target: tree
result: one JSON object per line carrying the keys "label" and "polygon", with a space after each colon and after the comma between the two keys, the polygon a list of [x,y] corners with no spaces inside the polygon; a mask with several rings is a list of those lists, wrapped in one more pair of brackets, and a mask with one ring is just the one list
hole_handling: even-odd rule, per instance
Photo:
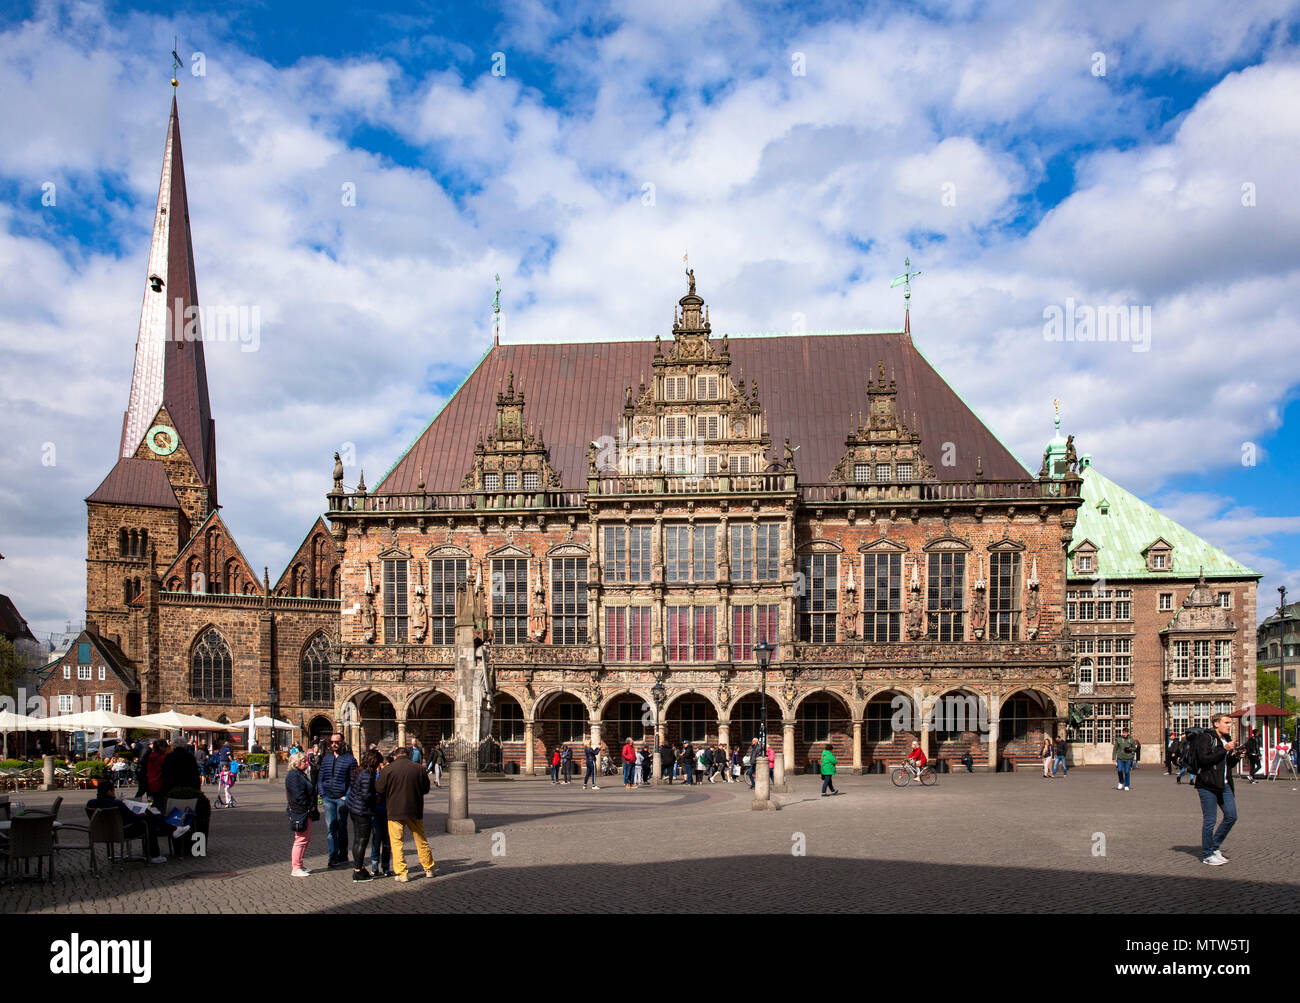
{"label": "tree", "polygon": [[1294,736],[1297,714],[1300,710],[1300,700],[1288,693],[1285,698],[1285,704],[1281,703],[1279,680],[1277,671],[1257,666],[1257,703],[1283,707],[1290,715],[1285,724],[1287,732]]}
{"label": "tree", "polygon": [[12,642],[0,635],[0,694],[11,695],[18,675],[25,667]]}

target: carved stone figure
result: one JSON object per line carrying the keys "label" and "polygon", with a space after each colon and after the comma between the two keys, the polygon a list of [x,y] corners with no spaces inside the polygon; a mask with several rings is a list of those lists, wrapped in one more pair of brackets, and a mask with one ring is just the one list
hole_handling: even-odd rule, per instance
{"label": "carved stone figure", "polygon": [[1074,437],[1072,433],[1067,438],[1065,453],[1065,462],[1068,470],[1077,472],[1078,464],[1078,459],[1076,449],[1074,445]]}
{"label": "carved stone figure", "polygon": [[1031,640],[1036,639],[1039,627],[1040,603],[1037,585],[1030,588],[1026,606],[1026,612],[1028,636]]}
{"label": "carved stone figure", "polygon": [[982,640],[984,636],[984,630],[987,623],[986,599],[984,589],[977,585],[971,613],[971,623],[976,640]]}
{"label": "carved stone figure", "polygon": [[416,595],[411,607],[410,620],[413,636],[416,643],[423,643],[428,627],[428,608],[421,589]]}
{"label": "carved stone figure", "polygon": [[790,438],[786,437],[784,443],[783,463],[786,471],[793,471],[795,467],[794,452],[791,446]]}
{"label": "carved stone figure", "polygon": [[361,611],[365,643],[374,643],[376,638],[376,631],[377,615],[372,596],[367,594],[366,599]]}
{"label": "carved stone figure", "polygon": [[333,470],[334,492],[341,493],[343,488],[342,483],[344,474],[344,470],[339,452],[335,451],[334,456],[335,465]]}
{"label": "carved stone figure", "polygon": [[689,280],[689,291],[688,295],[694,296],[696,293],[696,283],[693,269],[687,269],[686,274]]}

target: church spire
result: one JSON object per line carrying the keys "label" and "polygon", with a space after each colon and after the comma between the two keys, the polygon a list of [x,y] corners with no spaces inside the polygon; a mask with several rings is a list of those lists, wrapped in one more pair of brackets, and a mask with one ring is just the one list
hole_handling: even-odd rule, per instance
{"label": "church spire", "polygon": [[209,507],[216,507],[215,429],[210,410],[184,172],[176,97],[173,93],[138,334],[129,404],[124,416],[119,457],[134,458],[163,406],[179,440],[192,461],[199,481],[207,490]]}

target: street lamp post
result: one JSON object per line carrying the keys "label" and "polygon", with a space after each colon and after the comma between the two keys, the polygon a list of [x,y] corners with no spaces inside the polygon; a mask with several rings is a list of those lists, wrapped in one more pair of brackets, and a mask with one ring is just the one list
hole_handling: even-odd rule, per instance
{"label": "street lamp post", "polygon": [[767,717],[766,694],[766,677],[774,647],[764,639],[755,644],[755,649],[761,673],[762,683],[761,689],[762,695],[760,734],[760,751],[765,757],[767,748]]}
{"label": "street lamp post", "polygon": [[661,749],[660,725],[663,705],[666,698],[666,690],[660,679],[650,690],[656,707],[654,727],[654,747],[652,751],[652,783],[661,784],[663,777],[663,767]]}
{"label": "street lamp post", "polygon": [[270,740],[267,770],[267,778],[273,780],[277,778],[278,773],[276,721],[278,690],[272,685],[268,694],[268,699],[270,719]]}
{"label": "street lamp post", "polygon": [[[1286,697],[1285,676],[1286,622],[1286,586],[1278,586],[1280,596],[1279,617],[1280,633],[1279,656],[1279,705],[1285,712]],[[1285,722],[1285,715],[1280,722],[1279,731],[1284,734]],[[1296,731],[1300,735],[1300,726]]]}
{"label": "street lamp post", "polygon": [[754,810],[775,809],[780,808],[779,804],[771,799],[771,781],[767,758],[767,737],[766,674],[774,648],[763,638],[755,647],[762,678],[761,697],[762,703],[760,731],[760,747],[757,754],[759,759],[759,763],[753,763],[755,787],[753,800],[751,806]]}

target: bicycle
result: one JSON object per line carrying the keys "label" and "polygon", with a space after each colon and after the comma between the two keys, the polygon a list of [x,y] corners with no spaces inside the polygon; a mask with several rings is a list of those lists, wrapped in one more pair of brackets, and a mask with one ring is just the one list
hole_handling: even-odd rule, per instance
{"label": "bicycle", "polygon": [[895,768],[891,771],[891,779],[894,785],[900,787],[905,787],[915,778],[922,786],[931,786],[937,783],[937,776],[929,765],[918,769],[911,761],[906,761],[902,766]]}

